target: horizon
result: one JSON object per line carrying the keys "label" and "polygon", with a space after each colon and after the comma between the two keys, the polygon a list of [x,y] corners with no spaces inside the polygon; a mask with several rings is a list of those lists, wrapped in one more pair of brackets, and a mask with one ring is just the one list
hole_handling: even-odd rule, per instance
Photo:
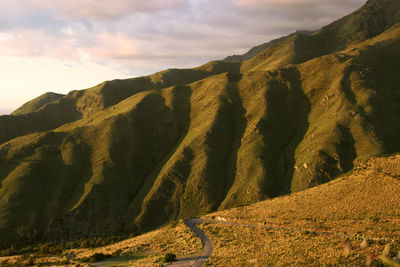
{"label": "horizon", "polygon": [[10,115],[11,111],[12,112],[14,111],[12,109],[0,108],[0,115]]}
{"label": "horizon", "polygon": [[366,0],[337,1],[329,0],[318,1],[312,0],[289,1],[279,0],[223,0],[216,3],[209,0],[196,1],[184,0],[151,0],[144,3],[139,1],[117,0],[111,5],[105,1],[70,1],[66,3],[60,0],[16,0],[5,0],[0,3],[2,15],[0,21],[0,75],[3,79],[0,89],[0,114],[10,112],[28,101],[48,91],[65,94],[70,91],[88,88],[107,80],[128,78],[146,75],[169,68],[191,68],[232,55],[245,53],[252,47],[286,35],[298,30],[315,30],[344,16],[360,7]]}

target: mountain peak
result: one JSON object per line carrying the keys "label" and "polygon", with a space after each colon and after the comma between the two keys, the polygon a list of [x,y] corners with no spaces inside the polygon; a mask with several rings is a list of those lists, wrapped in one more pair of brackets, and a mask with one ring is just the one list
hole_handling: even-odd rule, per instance
{"label": "mountain peak", "polygon": [[59,99],[65,95],[56,93],[50,92],[48,92],[26,103],[14,111],[13,110],[12,115],[20,115],[29,113],[33,112],[50,103]]}
{"label": "mountain peak", "polygon": [[[299,30],[292,34],[254,47],[244,54],[231,56],[224,59],[226,61],[238,61],[242,62],[250,60],[254,60],[256,65],[260,63],[255,58],[259,53],[261,58],[265,58],[265,55],[270,58],[274,58],[274,54],[293,53],[287,60],[282,60],[280,64],[273,64],[273,67],[282,66],[286,64],[300,63],[316,57],[342,50],[350,45],[355,44],[376,36],[388,29],[400,21],[400,1],[396,0],[369,0],[360,8],[354,12],[324,27],[317,31]],[[304,53],[303,47],[313,48],[309,53]],[[300,35],[300,38],[293,38],[288,42],[286,41],[294,35]],[[254,63],[250,63],[251,67],[245,66],[246,70],[253,68]]]}

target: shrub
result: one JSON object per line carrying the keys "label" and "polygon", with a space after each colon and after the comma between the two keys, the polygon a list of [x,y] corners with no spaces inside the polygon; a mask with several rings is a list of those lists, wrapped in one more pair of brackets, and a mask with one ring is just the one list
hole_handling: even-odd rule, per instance
{"label": "shrub", "polygon": [[116,257],[121,255],[122,251],[123,250],[116,250],[118,251],[114,251],[112,254],[113,257]]}
{"label": "shrub", "polygon": [[90,256],[91,257],[86,257],[79,259],[82,263],[91,263],[105,260],[106,259],[111,257],[111,255],[100,253],[96,253]]}
{"label": "shrub", "polygon": [[18,251],[16,249],[14,245],[13,244],[10,248],[2,250],[0,254],[0,256],[11,256],[16,255]]}
{"label": "shrub", "polygon": [[176,261],[176,255],[172,253],[169,253],[165,254],[165,255],[162,260],[163,263]]}

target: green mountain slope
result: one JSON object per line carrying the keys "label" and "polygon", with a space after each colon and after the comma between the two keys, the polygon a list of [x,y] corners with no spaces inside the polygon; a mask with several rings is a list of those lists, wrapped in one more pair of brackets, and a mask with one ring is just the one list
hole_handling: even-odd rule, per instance
{"label": "green mountain slope", "polygon": [[241,62],[246,61],[254,57],[262,51],[269,47],[270,47],[275,44],[280,43],[285,40],[289,36],[285,36],[268,42],[260,45],[258,45],[250,49],[249,51],[242,55],[237,55],[229,56],[223,59],[224,62]]}
{"label": "green mountain slope", "polygon": [[26,103],[12,113],[11,115],[19,115],[24,114],[31,113],[41,108],[47,104],[55,101],[59,99],[65,95],[50,92],[42,95]]}
{"label": "green mountain slope", "polygon": [[[86,90],[72,92],[26,115],[0,116],[0,245],[35,238],[55,241],[77,239],[83,236],[102,236],[145,231],[156,228],[170,221],[246,204],[306,189],[331,180],[353,169],[353,161],[381,154],[400,152],[400,118],[400,77],[400,24],[396,24],[372,38],[367,34],[360,42],[346,46],[343,50],[321,56],[306,57],[295,48],[299,33],[290,36],[281,43],[272,45],[255,57],[245,62],[212,62],[191,70],[169,70],[145,77],[107,82]],[[356,26],[341,26],[344,21],[363,20],[371,6],[389,2],[383,0],[369,2],[357,12],[306,38],[320,38],[327,29],[349,29],[352,37]],[[400,8],[396,1],[388,8],[394,17]]]}
{"label": "green mountain slope", "polygon": [[219,62],[211,62],[200,67],[193,69],[169,69],[149,76],[122,80],[107,81],[86,90],[74,91],[63,97],[58,97],[53,101],[49,101],[53,98],[47,94],[29,102],[9,116],[0,116],[0,144],[19,136],[35,132],[47,131],[52,130],[66,123],[73,122],[116,104],[128,97],[139,92],[148,90],[164,88],[176,84],[186,84],[209,76],[228,71],[236,72],[239,68],[239,63]]}
{"label": "green mountain slope", "polygon": [[[242,71],[265,71],[291,64],[297,64],[305,62],[311,59],[339,51],[344,49],[350,45],[361,42],[378,35],[391,27],[400,21],[400,2],[395,0],[369,0],[363,7],[351,14],[319,30],[312,34],[309,32],[297,32],[288,36],[279,42],[274,42],[261,52],[244,62],[242,67]],[[243,55],[245,58],[248,54]]]}

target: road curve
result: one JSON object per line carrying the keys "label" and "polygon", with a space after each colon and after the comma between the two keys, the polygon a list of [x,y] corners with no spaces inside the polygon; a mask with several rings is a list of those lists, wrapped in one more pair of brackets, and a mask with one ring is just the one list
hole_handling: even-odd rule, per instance
{"label": "road curve", "polygon": [[185,223],[191,230],[195,232],[197,236],[201,239],[203,246],[203,251],[196,262],[191,266],[196,267],[202,267],[206,262],[208,258],[212,255],[213,249],[213,245],[210,239],[200,229],[196,227],[196,224],[203,222],[205,220],[198,218],[194,218],[192,219],[186,220]]}
{"label": "road curve", "polygon": [[175,262],[171,264],[165,265],[163,266],[176,267],[182,267],[186,266],[197,267],[202,267],[206,262],[208,258],[212,255],[213,249],[213,245],[210,239],[206,236],[204,232],[199,229],[196,225],[203,222],[208,221],[203,219],[197,218],[193,218],[191,219],[185,220],[185,224],[201,239],[203,246],[203,250],[200,256],[196,257],[179,259]]}

